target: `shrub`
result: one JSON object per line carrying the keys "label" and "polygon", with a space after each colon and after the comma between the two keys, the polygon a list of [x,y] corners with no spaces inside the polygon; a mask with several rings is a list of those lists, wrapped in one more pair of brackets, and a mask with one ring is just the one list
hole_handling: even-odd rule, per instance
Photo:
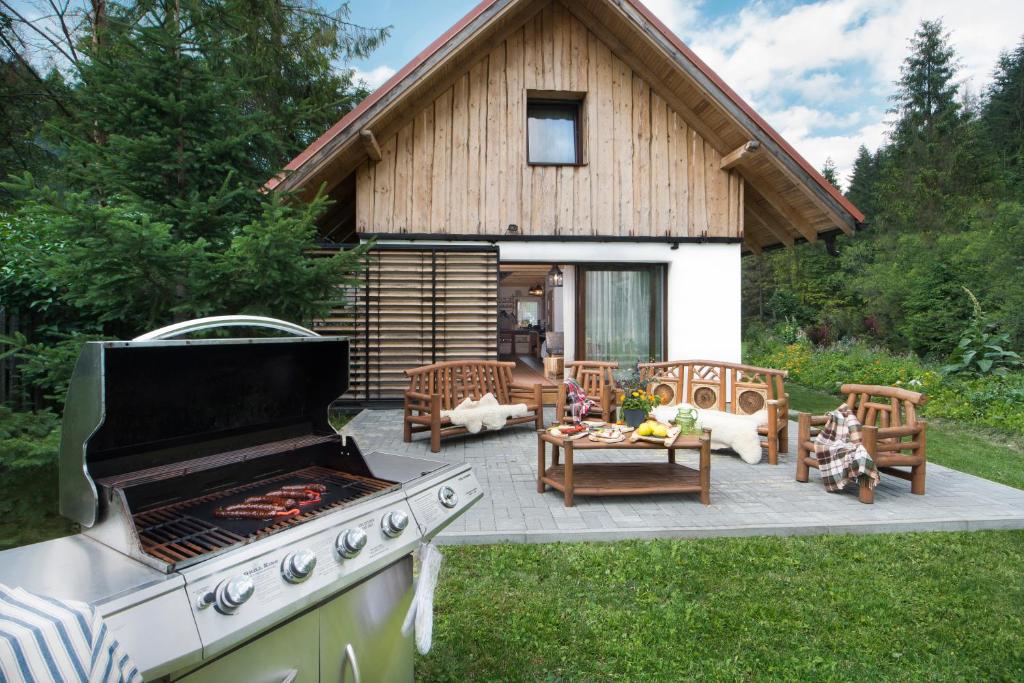
{"label": "shrub", "polygon": [[34,412],[15,412],[0,404],[0,469],[19,469],[50,465],[56,462],[60,439],[59,421],[56,415],[48,411]]}
{"label": "shrub", "polygon": [[807,339],[786,345],[770,337],[747,342],[746,359],[751,364],[788,370],[790,380],[801,385],[835,394],[842,383],[855,383],[900,386],[925,393],[929,398],[921,413],[927,416],[952,420],[970,425],[990,427],[1016,434],[1024,434],[1024,371],[970,378],[942,374],[913,355],[902,355],[856,342],[844,342],[817,350]]}

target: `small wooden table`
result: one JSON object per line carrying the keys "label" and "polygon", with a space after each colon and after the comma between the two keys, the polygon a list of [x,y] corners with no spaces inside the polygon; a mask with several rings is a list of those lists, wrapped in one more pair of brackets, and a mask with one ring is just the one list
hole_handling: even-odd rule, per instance
{"label": "small wooden table", "polygon": [[[706,429],[698,436],[679,436],[671,446],[644,441],[610,443],[592,441],[587,437],[571,440],[552,435],[545,430],[538,432],[538,470],[537,491],[543,493],[548,485],[563,492],[565,507],[573,506],[574,495],[638,495],[689,492],[698,492],[703,505],[710,505],[710,430]],[[603,449],[642,450],[667,450],[667,462],[574,464],[574,451]],[[675,463],[676,449],[696,449],[700,451],[699,470]],[[552,444],[552,466],[546,466],[546,444]],[[559,464],[559,450],[565,450],[564,466]]]}

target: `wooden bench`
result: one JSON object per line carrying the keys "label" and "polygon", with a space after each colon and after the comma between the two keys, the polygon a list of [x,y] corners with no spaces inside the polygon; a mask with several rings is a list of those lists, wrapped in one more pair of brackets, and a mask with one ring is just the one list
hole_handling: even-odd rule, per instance
{"label": "wooden bench", "polygon": [[[846,384],[839,390],[848,396],[845,403],[853,409],[862,425],[862,443],[874,461],[879,471],[911,482],[911,493],[924,496],[926,469],[926,421],[917,419],[916,409],[926,403],[927,397],[923,394],[896,387],[872,385]],[[827,416],[815,416],[802,412],[798,416],[798,446],[796,476],[797,482],[808,482],[810,467],[818,468],[818,463],[814,456],[814,437],[827,420]],[[859,498],[862,503],[870,504],[874,502],[874,490],[865,485],[859,488]],[[909,471],[895,467],[910,467]]]}
{"label": "wooden bench", "polygon": [[789,401],[784,389],[784,380],[788,375],[788,371],[710,360],[682,360],[657,363],[639,364],[641,379],[647,382],[649,390],[661,396],[663,403],[688,403],[702,409],[718,410],[738,414],[753,414],[763,409],[767,410],[767,425],[757,428],[763,445],[767,450],[769,464],[778,464],[778,454],[788,452],[788,421]]}
{"label": "wooden bench", "polygon": [[466,398],[478,400],[487,393],[493,394],[499,403],[507,405],[516,402],[524,403],[529,411],[527,415],[507,419],[506,425],[533,423],[536,429],[543,429],[543,406],[541,384],[514,383],[511,377],[515,362],[476,360],[443,362],[406,370],[405,374],[410,378],[410,385],[404,394],[404,414],[403,433],[404,441],[411,442],[413,433],[427,431],[431,433],[431,452],[439,452],[441,438],[469,433],[464,427],[453,425],[449,418],[442,418],[441,411],[454,409]]}

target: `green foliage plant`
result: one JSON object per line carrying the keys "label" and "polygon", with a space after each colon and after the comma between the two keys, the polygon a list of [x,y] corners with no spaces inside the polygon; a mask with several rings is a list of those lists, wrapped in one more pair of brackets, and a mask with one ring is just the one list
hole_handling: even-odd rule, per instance
{"label": "green foliage plant", "polygon": [[953,355],[953,362],[943,367],[942,372],[949,374],[956,374],[982,376],[990,374],[1004,376],[1013,370],[1021,368],[1024,364],[1019,354],[1009,349],[1010,341],[1009,335],[998,330],[998,325],[987,317],[974,294],[965,286],[964,290],[973,304],[974,312],[971,323],[964,331]]}

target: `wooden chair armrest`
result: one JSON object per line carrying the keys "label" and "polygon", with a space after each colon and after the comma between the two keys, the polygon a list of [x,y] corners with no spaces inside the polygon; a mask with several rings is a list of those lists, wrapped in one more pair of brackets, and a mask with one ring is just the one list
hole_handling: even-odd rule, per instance
{"label": "wooden chair armrest", "polygon": [[404,392],[405,399],[410,399],[423,401],[430,402],[430,395],[418,392],[415,392],[411,390],[408,390]]}
{"label": "wooden chair armrest", "polygon": [[510,390],[519,391],[527,391],[532,393],[534,391],[534,387],[539,385],[539,383],[533,382],[512,382],[508,385]]}
{"label": "wooden chair armrest", "polygon": [[824,425],[827,420],[827,416],[815,416],[805,412],[798,412],[798,438],[801,442],[811,439],[811,426],[817,426]]}
{"label": "wooden chair armrest", "polygon": [[907,436],[915,436],[924,431],[924,426],[921,422],[912,426],[889,427],[877,428],[877,435],[879,439],[900,438]]}

